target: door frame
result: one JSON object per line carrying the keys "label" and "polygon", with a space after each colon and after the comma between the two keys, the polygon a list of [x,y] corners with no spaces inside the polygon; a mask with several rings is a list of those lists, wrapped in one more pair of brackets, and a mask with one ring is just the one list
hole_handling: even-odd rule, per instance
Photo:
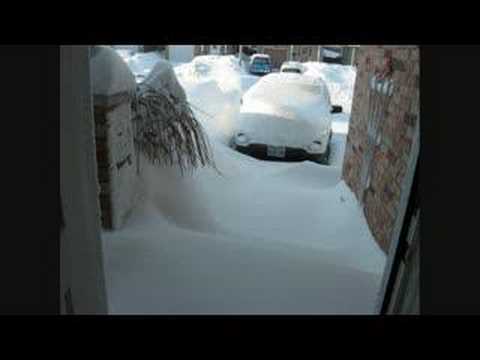
{"label": "door frame", "polygon": [[107,296],[105,282],[103,250],[101,235],[100,212],[98,197],[98,182],[94,130],[94,121],[90,75],[90,46],[60,46],[60,203],[63,226],[60,232],[60,314],[108,314]]}
{"label": "door frame", "polygon": [[420,147],[420,133],[419,129],[420,125],[420,117],[419,115],[415,125],[410,153],[409,161],[403,183],[397,215],[391,237],[390,244],[387,256],[387,261],[384,270],[375,306],[375,314],[381,314],[383,310],[387,292],[390,288],[390,284],[392,280],[392,276],[396,270],[394,267],[395,259],[398,254],[401,232],[404,225],[406,213],[410,198],[413,182],[418,170],[417,162],[418,162]]}

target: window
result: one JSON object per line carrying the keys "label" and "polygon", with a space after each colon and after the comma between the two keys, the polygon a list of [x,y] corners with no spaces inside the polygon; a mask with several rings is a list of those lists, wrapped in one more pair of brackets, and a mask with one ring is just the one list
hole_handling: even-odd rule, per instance
{"label": "window", "polygon": [[253,63],[256,65],[269,65],[270,63],[268,59],[264,58],[256,58],[258,59],[254,59]]}
{"label": "window", "polygon": [[298,69],[292,68],[289,68],[282,70],[282,72],[287,73],[300,73],[302,72]]}

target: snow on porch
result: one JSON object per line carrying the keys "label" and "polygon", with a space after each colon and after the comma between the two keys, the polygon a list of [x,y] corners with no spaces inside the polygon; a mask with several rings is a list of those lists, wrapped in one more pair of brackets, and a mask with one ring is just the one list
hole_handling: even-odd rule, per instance
{"label": "snow on porch", "polygon": [[[175,68],[179,81],[185,89],[189,100],[198,107],[197,115],[208,132],[220,175],[209,168],[200,169],[190,176],[181,177],[175,169],[148,167],[146,172],[144,201],[134,212],[123,230],[103,233],[107,287],[110,311],[115,314],[370,314],[374,312],[374,305],[386,257],[373,239],[355,197],[340,178],[348,115],[338,114],[332,149],[333,165],[325,166],[309,162],[293,163],[280,163],[256,160],[234,151],[226,145],[232,123],[236,121],[244,74],[233,56],[202,56]],[[337,89],[354,88],[350,67],[339,68],[338,77],[350,81]],[[332,104],[338,96],[348,104],[344,90],[332,95]]]}

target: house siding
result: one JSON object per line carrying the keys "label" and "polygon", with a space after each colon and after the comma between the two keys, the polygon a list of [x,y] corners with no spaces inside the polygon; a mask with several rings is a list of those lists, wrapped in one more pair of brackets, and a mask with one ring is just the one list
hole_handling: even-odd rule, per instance
{"label": "house siding", "polygon": [[217,46],[217,51],[219,55],[234,55],[238,53],[239,49],[239,45],[194,45],[194,56],[207,55],[211,54],[212,46]]}

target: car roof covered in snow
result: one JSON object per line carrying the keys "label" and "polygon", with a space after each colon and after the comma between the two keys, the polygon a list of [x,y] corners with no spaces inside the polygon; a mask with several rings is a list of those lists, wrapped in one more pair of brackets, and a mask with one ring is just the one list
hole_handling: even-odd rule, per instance
{"label": "car roof covered in snow", "polygon": [[303,65],[299,62],[295,61],[286,61],[288,62],[284,62],[281,67],[282,69],[285,68],[293,68],[304,69]]}
{"label": "car roof covered in snow", "polygon": [[319,77],[310,76],[302,74],[292,73],[272,73],[265,76],[259,80],[255,86],[257,88],[270,89],[274,89],[280,86],[287,87],[294,86],[299,89],[318,94],[328,92],[325,82]]}
{"label": "car roof covered in snow", "polygon": [[263,77],[246,92],[243,97],[242,113],[259,113],[259,112],[276,114],[276,116],[287,118],[317,119],[329,116],[331,108],[329,92],[325,82],[320,78],[294,73],[272,73]]}

